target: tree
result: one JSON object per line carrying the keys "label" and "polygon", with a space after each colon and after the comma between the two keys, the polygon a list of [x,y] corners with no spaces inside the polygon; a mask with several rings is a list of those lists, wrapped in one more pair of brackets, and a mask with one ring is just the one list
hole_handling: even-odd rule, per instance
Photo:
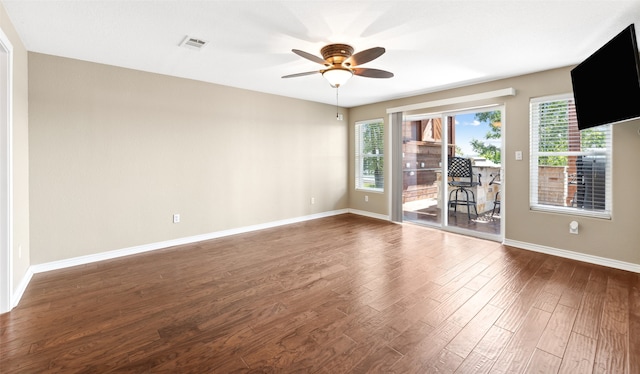
{"label": "tree", "polygon": [[605,136],[604,132],[593,128],[583,129],[580,133],[581,139],[581,146],[583,149],[590,148],[605,148]]}
{"label": "tree", "polygon": [[[540,139],[545,139],[545,141],[540,143],[540,151],[547,152],[561,152],[568,151],[569,147],[569,119],[568,115],[569,107],[567,101],[557,101],[555,102],[541,103],[539,107],[539,113],[540,117],[538,130]],[[539,165],[552,166],[566,166],[568,162],[567,156],[539,156]]]}
{"label": "tree", "polygon": [[[494,139],[501,139],[501,111],[491,111],[489,112],[481,112],[475,114],[475,119],[481,122],[489,122],[490,126],[490,129],[485,136],[485,140]],[[490,144],[486,144],[486,142],[474,138],[470,143],[474,152],[488,160],[500,165],[501,159],[501,151],[500,147]]]}
{"label": "tree", "polygon": [[[579,133],[580,141],[581,150],[605,147],[605,135],[600,129],[594,128],[586,129],[579,131],[576,122],[569,122],[570,103],[566,101],[558,101],[540,104],[540,111],[539,138],[546,140],[540,143],[540,151],[547,152],[565,152],[570,151],[570,135]],[[568,156],[540,156],[539,165],[556,166],[567,166],[569,162]]]}
{"label": "tree", "polygon": [[362,131],[363,141],[363,147],[362,152],[364,156],[363,161],[363,170],[365,174],[373,174],[375,179],[375,188],[383,188],[384,152],[384,123],[379,122],[364,124]]}
{"label": "tree", "polygon": [[[569,121],[569,112],[573,103],[565,100],[545,103],[541,103],[539,107],[540,123],[538,128],[539,138],[545,140],[540,142],[540,152],[565,152],[577,149],[572,149],[571,142],[576,143],[577,139],[570,139],[571,135],[580,137],[580,148],[583,150],[591,148],[603,148],[606,146],[604,132],[597,128],[578,130],[578,124],[574,121]],[[554,166],[566,166],[570,163],[568,156],[540,156],[539,165]]]}

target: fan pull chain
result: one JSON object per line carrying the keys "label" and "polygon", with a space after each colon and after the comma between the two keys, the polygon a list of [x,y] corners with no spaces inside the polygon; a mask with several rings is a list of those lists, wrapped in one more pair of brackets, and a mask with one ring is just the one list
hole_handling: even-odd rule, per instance
{"label": "fan pull chain", "polygon": [[339,87],[336,87],[336,120],[339,120],[339,107],[338,103],[339,97],[338,95]]}

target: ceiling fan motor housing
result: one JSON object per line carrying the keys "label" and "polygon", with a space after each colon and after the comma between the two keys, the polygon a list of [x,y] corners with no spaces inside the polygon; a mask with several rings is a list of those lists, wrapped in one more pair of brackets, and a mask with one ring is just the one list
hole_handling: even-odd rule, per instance
{"label": "ceiling fan motor housing", "polygon": [[321,54],[327,63],[334,65],[340,65],[347,59],[352,56],[354,50],[351,46],[344,44],[331,44],[326,46],[321,49]]}

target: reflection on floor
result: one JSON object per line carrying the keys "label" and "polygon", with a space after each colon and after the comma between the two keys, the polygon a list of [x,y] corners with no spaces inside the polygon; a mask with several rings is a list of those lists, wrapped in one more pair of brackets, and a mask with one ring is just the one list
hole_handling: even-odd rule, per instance
{"label": "reflection on floor", "polygon": [[[470,221],[466,212],[460,212],[454,213],[452,209],[449,213],[449,226],[491,234],[499,235],[501,226],[500,221],[500,210],[496,211],[493,215],[491,211],[479,214],[479,216],[471,215]],[[403,220],[420,224],[437,225],[441,225],[441,210],[437,204],[437,200],[433,199],[426,199],[403,204]]]}

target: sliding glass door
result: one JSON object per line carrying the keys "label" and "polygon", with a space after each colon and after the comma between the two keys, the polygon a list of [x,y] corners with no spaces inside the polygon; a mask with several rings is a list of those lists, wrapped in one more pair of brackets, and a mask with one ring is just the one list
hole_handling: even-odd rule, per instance
{"label": "sliding glass door", "polygon": [[442,209],[441,203],[442,179],[441,175],[443,142],[445,131],[443,127],[443,117],[439,115],[416,115],[414,116],[406,116],[403,121],[402,156],[403,192],[402,196],[403,214],[403,220],[431,225],[441,226],[443,222],[441,213]]}
{"label": "sliding glass door", "polygon": [[403,185],[402,202],[403,220],[489,238],[501,239],[501,211],[503,207],[500,194],[502,182],[501,152],[502,146],[502,109],[497,107],[444,113],[404,115],[402,126],[402,179]]}

